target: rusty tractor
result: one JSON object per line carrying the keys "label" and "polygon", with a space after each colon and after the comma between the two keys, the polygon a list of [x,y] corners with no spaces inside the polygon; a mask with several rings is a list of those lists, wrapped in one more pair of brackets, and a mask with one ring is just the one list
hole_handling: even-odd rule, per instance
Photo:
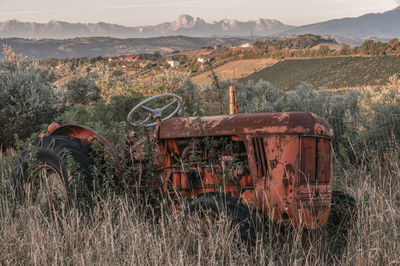
{"label": "rusty tractor", "polygon": [[[249,221],[255,211],[261,213],[271,221],[288,227],[313,229],[324,227],[330,221],[337,224],[343,223],[344,214],[336,207],[345,205],[347,209],[354,211],[355,199],[348,194],[342,192],[332,191],[333,160],[332,141],[334,134],[330,125],[322,118],[312,113],[302,112],[268,113],[254,113],[201,117],[174,117],[181,107],[181,98],[174,94],[162,94],[147,99],[136,105],[128,114],[127,121],[135,129],[140,125],[132,121],[134,114],[140,110],[150,114],[141,125],[154,129],[148,140],[152,145],[153,163],[152,172],[145,186],[152,186],[174,199],[176,209],[181,208],[182,202],[188,202],[189,209],[207,208],[215,212],[225,209],[225,213],[233,219],[242,222],[241,233],[243,238],[254,237]],[[81,125],[63,125],[51,124],[48,129],[49,133],[33,143],[37,162],[34,167],[28,167],[23,163],[14,170],[16,185],[25,196],[29,195],[39,203],[58,204],[62,201],[73,197],[71,190],[75,181],[68,173],[66,155],[68,152],[78,164],[81,170],[90,176],[90,158],[87,151],[94,142],[100,143],[108,153],[114,157],[116,181],[122,181],[124,170],[112,145],[104,138],[89,127]],[[127,142],[129,152],[126,156],[132,160],[132,167],[139,169],[143,166],[143,146],[146,141],[142,138],[136,138],[134,133],[129,136]],[[147,105],[160,98],[174,99],[162,108],[151,108]],[[44,171],[46,187],[34,188],[37,181]],[[28,151],[22,154],[23,161],[30,156]],[[166,110],[173,110],[169,115],[165,115]],[[133,188],[138,180],[133,180]]]}

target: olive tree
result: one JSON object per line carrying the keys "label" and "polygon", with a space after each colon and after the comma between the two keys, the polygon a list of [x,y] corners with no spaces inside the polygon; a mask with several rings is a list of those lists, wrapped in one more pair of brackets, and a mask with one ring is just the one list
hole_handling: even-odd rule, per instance
{"label": "olive tree", "polygon": [[0,65],[0,143],[3,149],[12,145],[16,137],[20,139],[25,139],[38,130],[43,123],[48,122],[54,117],[57,109],[57,96],[49,82],[42,77],[41,70],[35,63],[29,62],[24,58],[15,54],[12,48],[4,45],[3,52],[5,59]]}

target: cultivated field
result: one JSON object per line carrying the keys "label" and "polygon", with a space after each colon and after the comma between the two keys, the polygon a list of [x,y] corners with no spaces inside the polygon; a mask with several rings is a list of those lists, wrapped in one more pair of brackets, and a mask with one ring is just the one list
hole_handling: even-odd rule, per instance
{"label": "cultivated field", "polygon": [[292,89],[304,82],[312,85],[317,88],[324,88],[329,89],[347,87],[357,87],[383,85],[387,83],[388,78],[393,75],[400,73],[400,56],[380,56],[376,57],[346,57],[324,58],[296,59],[285,59],[280,62],[248,76],[240,80],[240,82],[255,81],[263,80],[271,82],[273,85],[283,89]]}

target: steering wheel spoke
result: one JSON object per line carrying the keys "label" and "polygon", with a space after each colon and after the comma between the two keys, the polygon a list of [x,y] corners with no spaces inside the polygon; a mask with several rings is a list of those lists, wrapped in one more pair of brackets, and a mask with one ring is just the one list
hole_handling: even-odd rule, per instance
{"label": "steering wheel spoke", "polygon": [[151,118],[152,118],[152,114],[149,114],[147,118],[142,121],[142,124],[146,122]]}
{"label": "steering wheel spoke", "polygon": [[[145,120],[141,121],[140,125],[148,121],[151,117],[154,119],[158,117],[163,121],[168,119],[175,115],[179,110],[181,106],[181,100],[179,96],[175,94],[169,93],[167,94],[162,94],[151,97],[141,102],[131,109],[131,110],[128,115],[127,119],[128,123],[135,127],[137,126],[136,124],[132,122],[132,117],[134,112],[140,107],[144,110],[149,113],[149,115]],[[174,100],[166,105],[160,108],[153,109],[144,105],[145,104],[156,99],[162,98],[163,97],[169,97],[174,98]],[[177,107],[167,116],[163,118],[162,117],[164,111],[175,104],[177,103]],[[155,122],[151,123],[145,124],[146,127],[150,127],[156,125],[156,123]]]}
{"label": "steering wheel spoke", "polygon": [[177,99],[175,99],[175,100],[161,108],[162,111],[164,111],[171,106],[177,102]]}
{"label": "steering wheel spoke", "polygon": [[141,106],[140,107],[151,114],[153,114],[157,111],[144,105],[143,105]]}

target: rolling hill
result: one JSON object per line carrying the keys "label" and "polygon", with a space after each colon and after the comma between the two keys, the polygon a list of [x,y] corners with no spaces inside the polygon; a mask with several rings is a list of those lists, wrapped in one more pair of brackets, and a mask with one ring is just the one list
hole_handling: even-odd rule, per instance
{"label": "rolling hill", "polygon": [[[5,44],[13,47],[16,53],[26,56],[31,59],[35,60],[45,58],[71,58],[103,56],[116,56],[126,54],[153,53],[157,51],[162,54],[166,54],[176,50],[195,50],[204,47],[220,45],[228,46],[235,45],[239,45],[246,41],[245,39],[235,38],[198,38],[182,36],[168,36],[166,37],[144,38],[121,39],[102,37],[78,38],[61,40],[49,39],[36,40],[15,38],[5,39],[0,39],[0,48]],[[3,57],[0,52],[0,59]]]}
{"label": "rolling hill", "polygon": [[269,81],[275,86],[282,89],[292,89],[304,82],[312,85],[317,88],[335,89],[339,88],[358,87],[382,85],[387,83],[390,76],[396,74],[400,74],[400,56],[358,57],[315,58],[313,59],[285,59],[273,65],[239,80],[239,82],[257,81],[262,80]]}

